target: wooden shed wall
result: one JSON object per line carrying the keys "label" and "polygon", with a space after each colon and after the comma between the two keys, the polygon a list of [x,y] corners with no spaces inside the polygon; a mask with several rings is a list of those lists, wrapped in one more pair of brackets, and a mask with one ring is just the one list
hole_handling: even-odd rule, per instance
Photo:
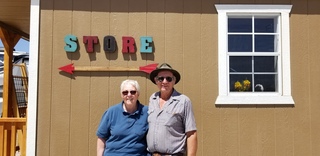
{"label": "wooden shed wall", "polygon": [[[290,155],[316,155],[320,153],[320,90],[319,45],[320,21],[320,1],[316,0],[157,0],[73,0],[46,0],[41,2],[39,69],[39,87],[37,133],[37,155],[45,155],[49,156],[64,155],[91,156],[96,155],[96,138],[95,133],[102,114],[108,107],[120,102],[120,82],[128,78],[137,80],[141,86],[140,101],[147,105],[149,96],[158,89],[149,79],[147,74],[138,72],[78,72],[71,76],[65,73],[59,72],[58,68],[72,62],[77,66],[137,67],[149,64],[166,62],[170,64],[181,73],[182,78],[176,89],[189,96],[193,103],[197,123],[199,148],[197,155],[232,155],[254,156],[261,155],[277,155],[281,156]],[[214,102],[218,94],[218,51],[217,14],[214,4],[293,4],[290,19],[291,53],[292,95],[295,101],[295,106],[261,105],[242,106],[244,105],[216,106]],[[122,36],[131,36],[135,38],[137,45],[137,54],[122,54],[121,50]],[[140,36],[153,36],[155,50],[154,54],[143,54],[139,52]],[[64,36],[72,34],[78,37],[80,48],[76,53],[65,53],[64,48]],[[109,35],[115,36],[119,50],[114,53],[104,53],[103,48],[103,37]],[[97,35],[100,43],[94,47],[95,53],[89,54],[85,51],[82,36]]]}

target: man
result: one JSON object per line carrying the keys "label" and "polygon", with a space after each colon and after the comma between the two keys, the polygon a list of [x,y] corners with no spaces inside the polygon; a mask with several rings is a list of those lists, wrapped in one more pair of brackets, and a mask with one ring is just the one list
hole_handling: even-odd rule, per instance
{"label": "man", "polygon": [[189,156],[195,156],[197,149],[197,138],[196,125],[194,115],[192,108],[192,104],[190,100],[187,96],[182,94],[178,92],[174,89],[174,85],[180,81],[180,76],[179,72],[175,70],[167,63],[163,63],[156,69],[150,73],[150,80],[159,87],[159,92],[152,94],[150,98],[149,105],[148,115],[149,130],[147,134],[147,140],[148,148],[149,152],[151,152],[153,156],[161,156],[165,155],[176,156],[183,156],[187,154]]}

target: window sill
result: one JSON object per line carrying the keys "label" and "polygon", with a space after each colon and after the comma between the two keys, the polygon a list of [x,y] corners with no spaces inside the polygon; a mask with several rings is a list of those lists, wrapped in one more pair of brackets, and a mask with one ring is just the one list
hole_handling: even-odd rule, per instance
{"label": "window sill", "polygon": [[219,105],[238,104],[263,104],[261,105],[270,104],[286,104],[293,105],[294,103],[292,96],[283,96],[257,95],[241,95],[235,96],[237,95],[233,95],[225,96],[222,95],[218,96],[215,102],[215,104]]}

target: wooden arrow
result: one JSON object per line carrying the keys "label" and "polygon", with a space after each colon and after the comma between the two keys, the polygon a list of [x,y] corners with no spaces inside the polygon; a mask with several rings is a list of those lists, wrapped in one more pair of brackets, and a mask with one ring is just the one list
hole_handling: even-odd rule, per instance
{"label": "wooden arrow", "polygon": [[83,72],[88,71],[93,72],[91,71],[100,72],[108,72],[125,71],[141,71],[149,74],[154,70],[155,70],[158,64],[157,63],[153,64],[150,64],[146,66],[142,66],[138,68],[130,67],[131,68],[121,67],[112,67],[94,66],[73,66],[73,63],[72,63],[65,66],[59,68],[60,70],[68,73],[73,74],[74,71],[79,71]]}

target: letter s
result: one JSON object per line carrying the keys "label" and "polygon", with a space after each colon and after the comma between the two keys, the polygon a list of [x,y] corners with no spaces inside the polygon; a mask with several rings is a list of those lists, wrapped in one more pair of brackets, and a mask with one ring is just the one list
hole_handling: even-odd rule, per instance
{"label": "letter s", "polygon": [[65,51],[68,52],[75,52],[77,50],[78,46],[77,41],[77,37],[73,35],[66,35],[64,39],[64,40],[66,44],[64,48]]}

